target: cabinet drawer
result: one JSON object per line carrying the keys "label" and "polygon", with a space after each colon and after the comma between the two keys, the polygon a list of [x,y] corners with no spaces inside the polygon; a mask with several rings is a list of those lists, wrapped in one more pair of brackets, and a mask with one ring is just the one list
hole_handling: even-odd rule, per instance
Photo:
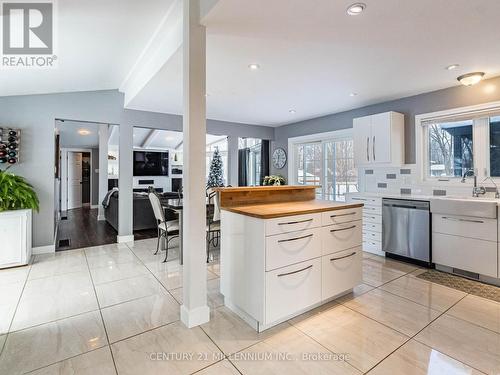
{"label": "cabinet drawer", "polygon": [[357,248],[351,249],[322,257],[322,299],[324,300],[333,297],[358,285],[362,282],[362,253],[361,246]]}
{"label": "cabinet drawer", "polygon": [[438,233],[462,236],[496,242],[497,240],[497,220],[493,219],[479,218],[466,217],[447,215],[433,214],[432,219],[432,231]]}
{"label": "cabinet drawer", "polygon": [[377,206],[381,206],[382,202],[382,198],[372,197],[350,196],[352,197],[348,197],[347,201],[350,202],[355,202],[364,203],[366,207],[368,205]]}
{"label": "cabinet drawer", "polygon": [[382,217],[381,215],[369,214],[364,214],[363,217],[363,222],[378,224],[382,225]]}
{"label": "cabinet drawer", "polygon": [[383,224],[379,223],[363,222],[362,229],[363,227],[363,231],[379,232],[380,234],[382,231],[382,225]]}
{"label": "cabinet drawer", "polygon": [[382,234],[381,232],[363,231],[363,241],[369,242],[372,241],[381,242],[382,240]]}
{"label": "cabinet drawer", "polygon": [[266,235],[268,236],[272,235],[292,232],[315,228],[321,226],[321,213],[314,213],[316,214],[294,215],[296,216],[283,217],[272,219],[266,220]]}
{"label": "cabinet drawer", "polygon": [[265,324],[269,324],[278,320],[289,316],[321,301],[321,258],[317,258],[312,260],[304,262],[272,271],[266,273],[266,307]]}
{"label": "cabinet drawer", "polygon": [[272,236],[266,238],[266,271],[268,271],[321,256],[321,228],[317,228],[308,230],[295,232]]}
{"label": "cabinet drawer", "polygon": [[372,214],[381,215],[382,213],[382,207],[380,206],[364,206],[363,209],[363,215],[374,215]]}
{"label": "cabinet drawer", "polygon": [[359,247],[362,243],[362,223],[359,219],[358,221],[332,225],[322,228],[322,254],[324,255],[355,247]]}
{"label": "cabinet drawer", "polygon": [[433,233],[432,238],[432,261],[437,264],[456,268],[493,277],[497,277],[497,243],[488,241],[437,233]]}
{"label": "cabinet drawer", "polygon": [[365,241],[367,240],[363,239],[363,250],[369,252],[378,252],[382,251],[382,242],[380,241],[375,241],[369,240],[371,241]]}
{"label": "cabinet drawer", "polygon": [[352,208],[354,209],[349,209],[330,211],[322,213],[322,226],[326,226],[334,224],[338,224],[352,221],[361,220],[362,216],[362,208]]}

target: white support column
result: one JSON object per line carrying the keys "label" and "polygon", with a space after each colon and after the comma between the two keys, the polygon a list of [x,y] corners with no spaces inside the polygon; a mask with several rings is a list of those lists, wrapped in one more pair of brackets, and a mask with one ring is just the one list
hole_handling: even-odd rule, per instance
{"label": "white support column", "polygon": [[99,176],[98,174],[99,182],[98,187],[99,191],[98,210],[98,220],[100,221],[105,220],[104,209],[101,204],[105,197],[108,190],[108,154],[109,124],[100,124],[99,129]]}
{"label": "white support column", "polygon": [[209,308],[207,304],[207,281],[205,233],[206,227],[205,171],[206,125],[206,103],[205,99],[206,85],[206,48],[205,27],[200,24],[200,5],[199,0],[184,0],[183,9],[183,81],[184,93],[183,134],[183,155],[184,159],[183,182],[184,205],[183,210],[183,255],[184,259],[183,272],[183,304],[181,308],[181,321],[189,328],[197,326],[209,321]]}
{"label": "white support column", "polygon": [[238,185],[238,146],[239,148],[238,141],[238,136],[228,136],[228,176],[229,184],[234,187]]}
{"label": "white support column", "polygon": [[121,122],[119,129],[119,195],[118,229],[117,243],[130,242],[134,240],[133,231],[133,125]]}

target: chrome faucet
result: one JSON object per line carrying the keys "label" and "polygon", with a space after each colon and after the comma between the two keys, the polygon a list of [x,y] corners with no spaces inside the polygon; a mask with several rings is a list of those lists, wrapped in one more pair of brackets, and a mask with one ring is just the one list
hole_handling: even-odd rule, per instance
{"label": "chrome faucet", "polygon": [[491,176],[487,176],[483,181],[483,183],[487,180],[488,180],[494,185],[495,189],[495,199],[500,199],[500,193],[497,185],[493,179],[492,180]]}
{"label": "chrome faucet", "polygon": [[473,177],[474,179],[474,184],[472,192],[472,196],[475,197],[479,197],[479,195],[483,195],[487,192],[485,188],[481,186],[477,187],[477,177],[474,171],[475,170],[470,169],[466,171],[465,171],[462,178],[461,182],[464,183],[466,182],[466,178],[469,177]]}

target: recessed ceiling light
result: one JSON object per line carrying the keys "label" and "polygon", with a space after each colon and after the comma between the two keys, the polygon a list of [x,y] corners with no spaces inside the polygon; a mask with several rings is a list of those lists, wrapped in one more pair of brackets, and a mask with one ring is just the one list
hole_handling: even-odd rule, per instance
{"label": "recessed ceiling light", "polygon": [[291,114],[295,114],[296,112],[296,110],[292,109],[290,109],[289,112]]}
{"label": "recessed ceiling light", "polygon": [[255,63],[251,63],[253,64],[249,64],[248,67],[251,70],[256,70],[260,69],[260,65]]}
{"label": "recessed ceiling light", "polygon": [[349,94],[350,97],[354,97],[358,95],[358,94],[354,92]]}
{"label": "recessed ceiling light", "polygon": [[480,82],[485,74],[484,72],[474,72],[466,74],[457,77],[457,80],[461,83],[466,86],[471,86],[476,84]]}
{"label": "recessed ceiling light", "polygon": [[458,68],[459,66],[459,64],[453,64],[448,66],[447,65],[446,70],[454,70]]}
{"label": "recessed ceiling light", "polygon": [[347,14],[352,16],[361,14],[366,8],[366,4],[362,3],[357,3],[350,5],[347,9]]}
{"label": "recessed ceiling light", "polygon": [[81,135],[89,135],[91,132],[89,130],[85,129],[82,129],[78,130],[78,133]]}

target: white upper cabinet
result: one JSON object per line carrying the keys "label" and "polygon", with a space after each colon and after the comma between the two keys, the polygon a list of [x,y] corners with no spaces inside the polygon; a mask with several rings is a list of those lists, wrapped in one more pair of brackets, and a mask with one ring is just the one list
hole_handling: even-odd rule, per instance
{"label": "white upper cabinet", "polygon": [[357,166],[366,166],[379,164],[396,165],[400,165],[404,164],[404,114],[393,112],[387,112],[379,114],[353,119],[355,161]]}

